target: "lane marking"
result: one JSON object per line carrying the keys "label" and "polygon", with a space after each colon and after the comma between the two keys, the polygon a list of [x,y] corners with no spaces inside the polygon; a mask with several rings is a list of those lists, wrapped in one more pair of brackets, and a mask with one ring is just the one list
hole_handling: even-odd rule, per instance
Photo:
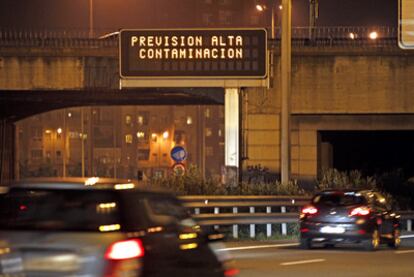
{"label": "lane marking", "polygon": [[275,248],[293,246],[297,246],[300,244],[298,243],[289,243],[285,244],[281,244],[265,245],[248,246],[242,247],[233,247],[229,248],[219,249],[216,251],[230,251],[245,250],[254,249],[271,248]]}
{"label": "lane marking", "polygon": [[[222,251],[230,251],[247,250],[256,249],[275,248],[286,247],[293,246],[297,246],[300,244],[298,243],[288,243],[284,244],[280,244],[262,245],[247,246],[241,247],[232,247],[220,249],[215,250],[219,252]],[[414,238],[414,235],[403,235],[399,237],[402,239]]]}
{"label": "lane marking", "polygon": [[401,254],[414,253],[414,250],[402,250],[398,251],[395,251],[395,254]]}
{"label": "lane marking", "polygon": [[286,262],[279,264],[283,266],[297,265],[304,264],[315,263],[327,261],[324,259],[313,259],[311,260],[304,260],[298,261]]}

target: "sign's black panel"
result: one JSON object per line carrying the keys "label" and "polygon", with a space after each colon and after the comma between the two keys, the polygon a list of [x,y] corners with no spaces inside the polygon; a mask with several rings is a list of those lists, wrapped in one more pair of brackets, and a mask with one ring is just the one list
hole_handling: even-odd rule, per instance
{"label": "sign's black panel", "polygon": [[183,30],[121,30],[120,35],[120,75],[124,78],[142,78],[159,77],[164,78],[175,77],[228,78],[265,78],[267,74],[266,51],[267,36],[265,29],[185,29]]}

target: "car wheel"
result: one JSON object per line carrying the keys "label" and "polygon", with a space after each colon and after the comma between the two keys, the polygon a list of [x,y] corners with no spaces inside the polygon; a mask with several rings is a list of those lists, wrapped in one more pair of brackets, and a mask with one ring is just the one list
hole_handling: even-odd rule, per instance
{"label": "car wheel", "polygon": [[301,238],[300,241],[300,248],[303,249],[311,249],[311,239],[303,238]]}
{"label": "car wheel", "polygon": [[388,245],[389,247],[397,249],[400,246],[401,242],[400,234],[401,234],[399,229],[394,229],[393,233],[393,237],[391,242],[388,243]]}
{"label": "car wheel", "polygon": [[378,249],[380,242],[380,238],[379,231],[376,229],[372,232],[371,237],[371,238],[363,242],[364,246],[364,248],[368,251],[374,251]]}

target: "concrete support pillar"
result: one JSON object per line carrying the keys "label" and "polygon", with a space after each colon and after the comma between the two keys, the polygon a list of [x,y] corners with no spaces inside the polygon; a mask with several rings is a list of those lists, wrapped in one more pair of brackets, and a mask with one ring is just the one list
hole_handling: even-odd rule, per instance
{"label": "concrete support pillar", "polygon": [[237,185],[239,172],[239,129],[239,88],[226,88],[225,91],[225,154],[226,178],[226,183],[232,185]]}

